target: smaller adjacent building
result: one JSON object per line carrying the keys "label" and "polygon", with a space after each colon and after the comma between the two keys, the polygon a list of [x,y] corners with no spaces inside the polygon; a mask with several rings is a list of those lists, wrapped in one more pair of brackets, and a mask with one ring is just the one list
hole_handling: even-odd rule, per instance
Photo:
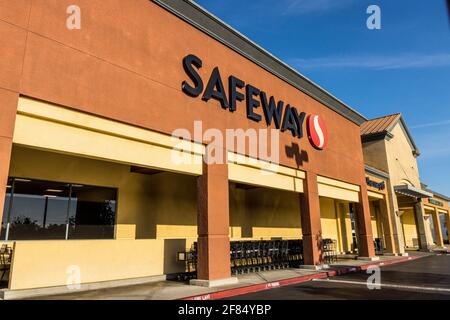
{"label": "smaller adjacent building", "polygon": [[450,243],[449,239],[450,221],[450,213],[449,206],[450,198],[432,190],[428,188],[428,186],[422,183],[422,187],[429,192],[433,193],[433,197],[427,199],[424,205],[424,209],[428,215],[432,216],[432,222],[430,226],[432,236],[435,243],[439,246],[443,246]]}
{"label": "smaller adjacent building", "polygon": [[370,205],[373,234],[379,250],[384,250],[384,254],[404,254],[406,249],[417,249],[428,250],[434,246],[442,247],[448,239],[449,214],[448,203],[450,199],[431,190],[421,182],[417,161],[420,152],[401,114],[394,114],[366,121],[361,127],[361,132],[366,170],[366,180]]}

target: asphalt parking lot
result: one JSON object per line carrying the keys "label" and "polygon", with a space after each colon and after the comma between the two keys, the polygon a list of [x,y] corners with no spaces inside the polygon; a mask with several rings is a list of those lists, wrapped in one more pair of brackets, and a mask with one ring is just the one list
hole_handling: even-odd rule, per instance
{"label": "asphalt parking lot", "polygon": [[364,271],[356,273],[328,278],[296,285],[288,286],[270,290],[233,297],[231,300],[307,300],[314,299],[375,300],[397,299],[406,300],[424,299],[441,300],[450,300],[450,255],[434,255],[394,265],[382,267],[380,274],[380,289],[368,289],[367,282],[370,275]]}

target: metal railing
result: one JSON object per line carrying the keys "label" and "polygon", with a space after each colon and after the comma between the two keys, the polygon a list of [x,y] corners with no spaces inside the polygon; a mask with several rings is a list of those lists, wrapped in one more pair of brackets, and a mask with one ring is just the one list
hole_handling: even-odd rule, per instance
{"label": "metal railing", "polygon": [[0,282],[4,281],[3,279],[6,274],[10,271],[12,254],[12,248],[7,245],[8,244],[3,244],[0,248]]}

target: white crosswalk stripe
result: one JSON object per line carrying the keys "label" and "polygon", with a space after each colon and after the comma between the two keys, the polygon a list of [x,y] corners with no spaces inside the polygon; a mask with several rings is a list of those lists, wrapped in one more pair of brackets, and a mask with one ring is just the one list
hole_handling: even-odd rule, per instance
{"label": "white crosswalk stripe", "polygon": [[[381,284],[383,283],[379,284],[380,287],[393,288],[402,289],[415,290],[419,290],[445,292],[450,292],[449,288],[428,287],[416,286],[401,285],[391,284]],[[366,282],[344,280],[328,279],[330,278],[326,279],[313,279],[313,281],[322,282],[337,283],[348,284],[361,285],[366,286],[369,284]]]}

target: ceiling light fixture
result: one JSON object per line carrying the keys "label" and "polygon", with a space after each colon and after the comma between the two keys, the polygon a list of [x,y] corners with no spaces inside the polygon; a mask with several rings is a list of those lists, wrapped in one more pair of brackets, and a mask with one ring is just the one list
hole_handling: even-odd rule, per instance
{"label": "ceiling light fixture", "polygon": [[54,189],[47,189],[46,192],[50,192],[59,193],[64,192],[64,190]]}

